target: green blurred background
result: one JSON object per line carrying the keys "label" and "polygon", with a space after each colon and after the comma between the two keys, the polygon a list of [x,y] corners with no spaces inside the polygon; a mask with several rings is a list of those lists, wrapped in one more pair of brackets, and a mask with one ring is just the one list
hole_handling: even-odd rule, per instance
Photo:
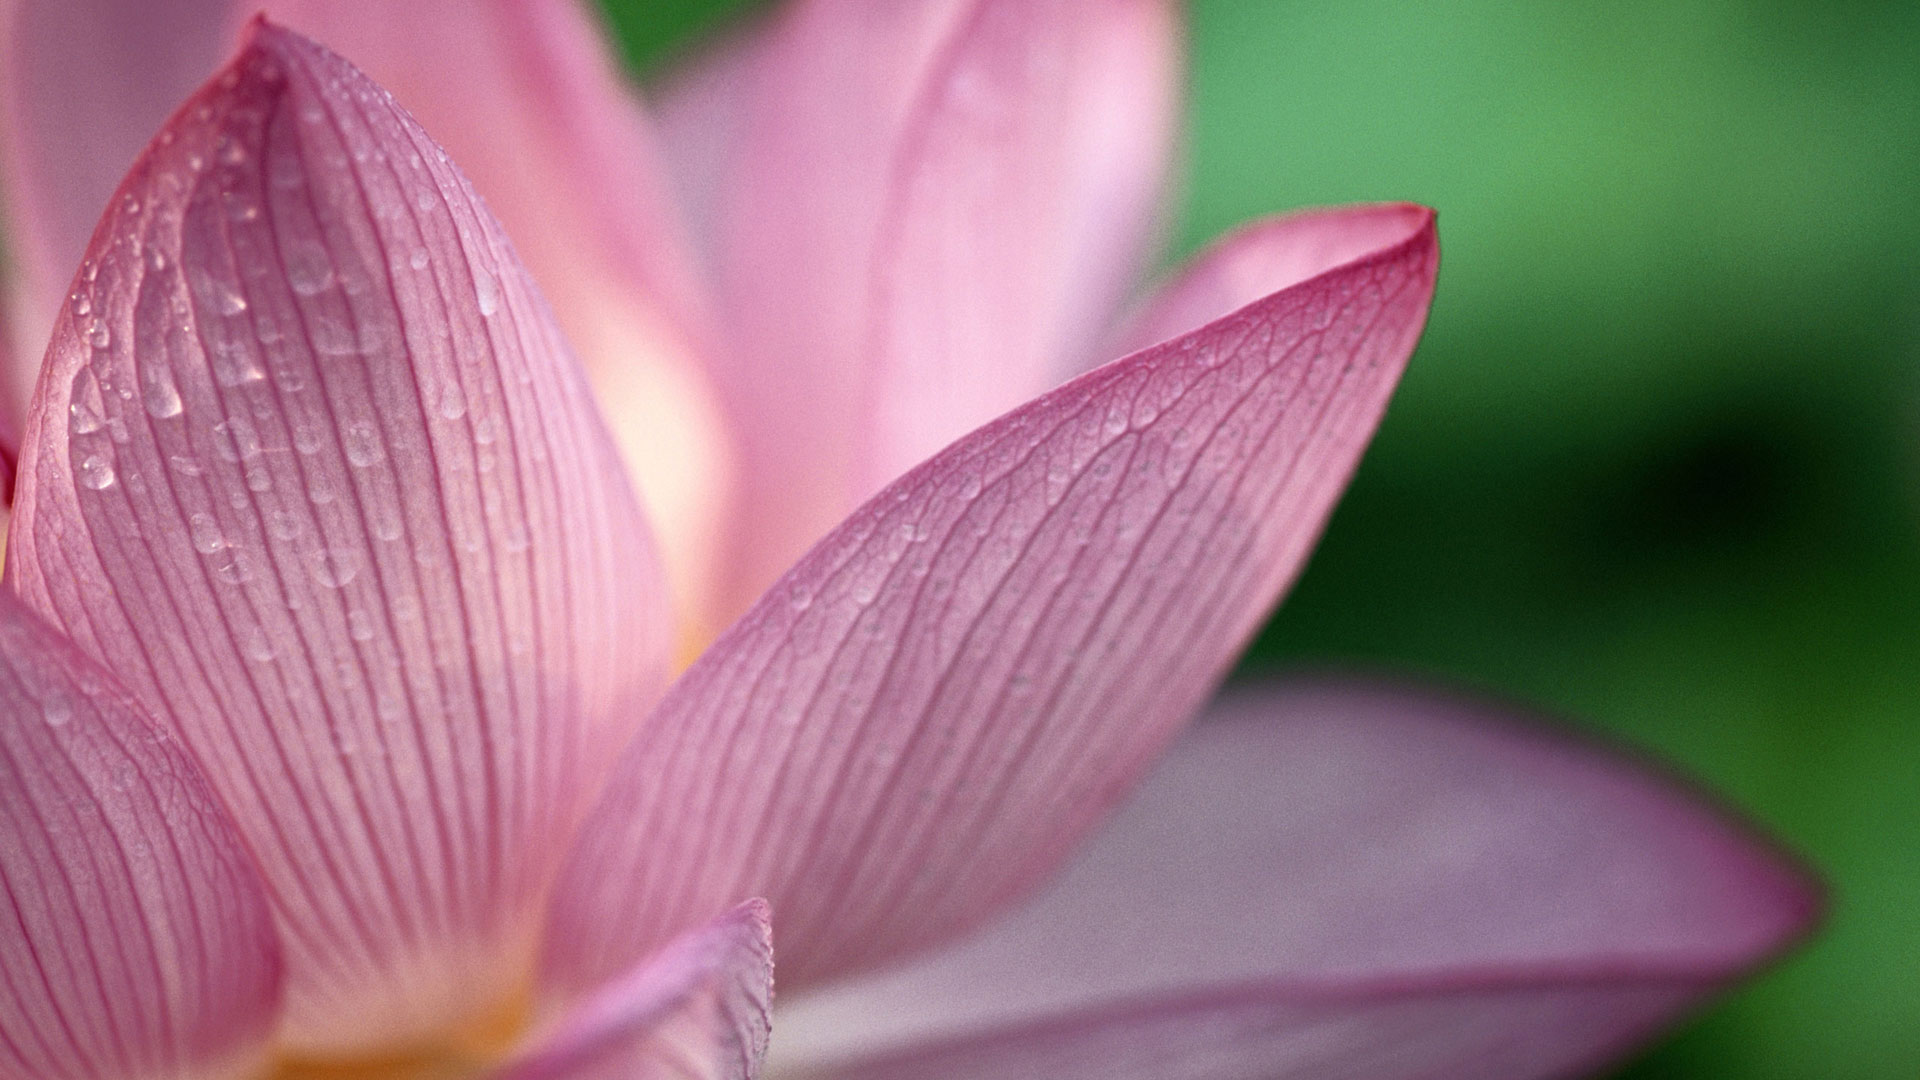
{"label": "green blurred background", "polygon": [[[1410,198],[1440,209],[1444,269],[1429,331],[1377,440],[1305,577],[1247,662],[1252,670],[1299,663],[1380,666],[1463,681],[1579,718],[1699,775],[1820,865],[1836,894],[1831,923],[1818,941],[1625,1071],[1630,1078],[1910,1078],[1920,1074],[1920,424],[1920,6],[1907,0],[1633,0],[1611,3],[1200,0],[1191,5],[1190,138],[1172,256],[1249,217],[1306,204]],[[754,4],[740,0],[606,0],[633,63],[656,72]]]}

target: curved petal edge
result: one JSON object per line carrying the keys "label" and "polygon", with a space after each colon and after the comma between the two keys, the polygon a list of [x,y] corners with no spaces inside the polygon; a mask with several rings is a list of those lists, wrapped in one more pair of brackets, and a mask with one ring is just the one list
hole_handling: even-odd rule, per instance
{"label": "curved petal edge", "polygon": [[1494,1078],[1532,1080],[1579,1074],[1622,1054],[1803,937],[1819,918],[1820,888],[1796,862],[1685,784],[1639,762],[1483,703],[1372,685],[1325,681],[1232,692],[1190,732],[1066,872],[1035,899],[964,941],[884,975],[796,999],[783,1011],[782,1066],[865,1080],[917,1077],[1242,1077]]}
{"label": "curved petal edge", "polygon": [[816,546],[680,679],[628,749],[557,885],[543,969],[560,985],[589,986],[644,942],[615,939],[609,928],[688,926],[733,895],[765,895],[782,915],[783,976],[791,987],[880,962],[955,934],[1019,896],[1048,873],[1125,792],[1199,706],[1299,569],[1381,414],[1424,321],[1438,257],[1431,212],[1419,212],[1390,244],[1172,342],[1119,360],[1043,396],[962,439],[883,491]]}

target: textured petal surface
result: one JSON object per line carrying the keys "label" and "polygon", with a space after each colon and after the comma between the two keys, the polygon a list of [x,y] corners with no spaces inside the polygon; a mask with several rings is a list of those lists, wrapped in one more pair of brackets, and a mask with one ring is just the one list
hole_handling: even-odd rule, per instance
{"label": "textured petal surface", "polygon": [[1476,704],[1398,691],[1323,684],[1235,693],[1189,733],[1073,866],[1036,901],[969,940],[895,973],[806,998],[782,1014],[782,1061],[882,1057],[836,1075],[867,1077],[1398,1077],[1523,1078],[1561,1076],[1624,1048],[1805,932],[1818,906],[1817,891],[1795,868],[1691,791],[1634,762]]}
{"label": "textured petal surface", "polygon": [[236,59],[170,121],[113,198],[56,332],[25,438],[6,584],[113,671],[196,751],[264,866],[289,954],[289,1042],[310,1053],[415,1039],[521,988],[530,908],[609,755],[657,693],[665,646],[663,602],[645,526],[579,369],[498,227],[448,160],[385,94],[338,58],[289,32],[261,25]]}
{"label": "textured petal surface", "polygon": [[[736,130],[716,207],[718,296],[729,316],[730,350],[715,372],[741,438],[741,516],[729,532],[732,585],[725,595],[736,612],[860,499],[927,453],[1058,380],[1061,365],[1080,358],[1151,236],[1176,91],[1174,18],[1162,0],[956,0],[910,5],[862,0],[816,0],[794,5],[688,85],[708,103],[694,118],[732,117]],[[678,136],[695,176],[726,143]],[[714,84],[726,76],[752,84],[727,94]]]}
{"label": "textured petal surface", "polygon": [[1172,343],[1106,365],[972,434],[879,494],[810,553],[680,679],[627,752],[560,880],[545,972],[563,991],[578,992],[652,942],[634,928],[682,929],[737,895],[766,895],[781,919],[783,980],[791,987],[920,948],[983,917],[1049,873],[1193,713],[1298,569],[1383,410],[1425,317],[1437,260],[1432,218],[1424,214],[1391,245]]}
{"label": "textured petal surface", "polygon": [[224,812],[182,748],[150,725],[131,696],[10,597],[0,593],[0,1075],[28,1080],[218,1076],[258,1063],[280,1001],[280,957],[265,892]]}
{"label": "textured petal surface", "polygon": [[1242,226],[1209,246],[1147,296],[1119,330],[1116,356],[1176,338],[1253,302],[1373,251],[1402,235],[1427,211],[1414,205],[1391,203],[1298,211]]}
{"label": "textured petal surface", "polygon": [[686,615],[705,609],[730,456],[714,399],[698,360],[705,318],[647,121],[581,0],[275,0],[272,16],[343,54],[394,95],[464,170],[504,226],[585,363],[649,509]]}
{"label": "textured petal surface", "polygon": [[5,122],[0,125],[0,151],[7,169],[7,228],[13,276],[8,281],[16,361],[0,386],[0,411],[16,423],[30,395],[50,328],[65,296],[64,290],[107,201],[132,161],[174,107],[218,65],[229,46],[226,12],[233,0],[182,0],[166,3],[134,3],[123,0],[17,0],[0,11],[0,94],[4,94]]}
{"label": "textured petal surface", "polygon": [[719,919],[681,936],[635,969],[613,980],[564,1016],[530,1053],[497,1074],[498,1080],[641,1080],[684,1077],[690,1080],[750,1080],[758,1074],[768,1046],[772,998],[772,949],[767,904],[757,900],[744,903]]}

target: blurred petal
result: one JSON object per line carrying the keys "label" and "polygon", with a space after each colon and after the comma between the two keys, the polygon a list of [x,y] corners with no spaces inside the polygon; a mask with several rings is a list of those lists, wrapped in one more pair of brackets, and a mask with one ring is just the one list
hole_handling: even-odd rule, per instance
{"label": "blurred petal", "polygon": [[160,734],[112,679],[5,594],[0,594],[0,1076],[32,1079],[220,1076],[258,1065],[279,1006],[280,957],[265,892],[224,811],[181,746]]}
{"label": "blurred petal", "polygon": [[1121,329],[1114,355],[1121,355],[1179,337],[1258,300],[1392,243],[1428,213],[1423,207],[1401,202],[1305,210],[1247,224],[1213,243],[1153,292]]}
{"label": "blurred petal", "polygon": [[12,269],[7,291],[14,332],[12,361],[0,382],[0,413],[15,430],[33,388],[44,347],[69,281],[107,201],[131,162],[176,105],[219,64],[230,44],[226,13],[232,0],[180,0],[163,4],[118,0],[16,0],[0,12],[0,94],[4,94],[5,122],[0,124],[0,152],[7,168],[7,240]]}
{"label": "blurred petal", "polygon": [[766,895],[781,918],[783,982],[794,987],[924,947],[982,919],[1048,874],[1134,780],[1199,705],[1297,571],[1382,411],[1423,323],[1438,258],[1430,214],[1385,248],[1178,341],[1110,364],[977,431],[878,495],[803,559],[677,683],[625,755],[560,877],[544,963],[547,980],[575,994],[656,942],[636,926],[673,933],[738,895]]}
{"label": "blurred petal", "polygon": [[[718,289],[733,347],[716,373],[742,444],[740,519],[731,529],[729,610],[737,611],[861,498],[947,441],[1060,380],[1063,365],[1079,361],[1141,258],[1153,228],[1177,88],[1175,20],[1164,0],[959,0],[911,5],[862,0],[817,0],[787,8],[703,79],[709,109],[695,118],[731,116],[737,129],[717,204]],[[681,137],[669,145],[696,158],[718,152],[712,143]],[[712,79],[732,75],[746,85],[720,96]]]}
{"label": "blurred petal", "polygon": [[1640,765],[1475,704],[1381,689],[1312,685],[1235,694],[1188,735],[1067,873],[1034,903],[957,946],[889,975],[823,993],[782,1011],[781,1064],[867,1059],[863,1066],[822,1070],[844,1078],[1174,1077],[1535,1078],[1571,1075],[1624,1051],[1806,932],[1819,904],[1815,887],[1768,846],[1688,789]]}
{"label": "blurred petal", "polygon": [[597,777],[660,687],[666,640],[662,595],[644,524],[577,365],[495,222],[441,151],[365,76],[295,34],[260,24],[236,59],[174,116],[114,197],[74,289],[84,300],[59,321],[25,440],[6,583],[109,668],[196,751],[264,866],[289,954],[289,1041],[299,1052],[323,1053],[417,1038],[521,990],[533,907]]}
{"label": "blurred petal", "polygon": [[707,609],[730,455],[717,406],[698,358],[706,322],[651,131],[585,3],[565,0],[275,0],[273,16],[345,55],[393,94],[463,169],[505,227],[588,369],[654,522],[683,612],[690,617]]}
{"label": "blurred petal", "polygon": [[767,18],[749,17],[709,44],[693,60],[674,70],[651,97],[662,158],[667,169],[680,219],[685,226],[695,266],[712,287],[721,236],[721,202],[730,180],[736,180],[754,91],[758,88],[772,39]]}
{"label": "blurred petal", "polygon": [[1086,368],[1124,295],[1140,276],[1154,234],[1177,121],[1180,40],[1176,10],[1162,0],[1026,0],[980,3],[937,62],[902,135],[875,254],[870,438],[857,495],[875,490],[966,432]]}
{"label": "blurred petal", "polygon": [[717,920],[685,934],[629,972],[618,977],[568,1013],[530,1053],[496,1074],[497,1080],[620,1080],[637,1077],[684,1077],[711,1080],[750,1080],[758,1074],[768,1046],[772,997],[772,949],[767,904],[756,899],[741,905]]}

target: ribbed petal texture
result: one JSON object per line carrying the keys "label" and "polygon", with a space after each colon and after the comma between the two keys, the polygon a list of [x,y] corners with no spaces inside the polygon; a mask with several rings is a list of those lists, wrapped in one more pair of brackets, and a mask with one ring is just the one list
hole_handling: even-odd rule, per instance
{"label": "ribbed petal texture", "polygon": [[167,123],[112,199],[60,318],[26,435],[6,584],[112,671],[199,756],[263,864],[289,956],[288,1041],[302,1052],[326,1054],[415,1041],[523,991],[535,902],[606,761],[659,690],[665,645],[663,594],[643,521],[579,368],[498,227],[446,156],[375,86],[337,57],[286,31],[260,24],[237,57]]}
{"label": "ribbed petal texture", "polygon": [[693,276],[648,122],[582,0],[285,0],[273,5],[272,16],[348,57],[394,95],[461,167],[501,221],[587,367],[661,540],[684,620],[708,623],[720,518],[729,497],[731,450],[701,364],[709,313]]}
{"label": "ribbed petal texture", "polygon": [[0,594],[0,1075],[13,1080],[131,1080],[236,1074],[258,1064],[279,1007],[280,955],[264,890],[228,819],[184,749],[149,723],[129,694],[10,597]]}
{"label": "ribbed petal texture", "polygon": [[1392,244],[1176,341],[1105,366],[975,432],[882,492],[815,548],[680,680],[631,746],[561,876],[550,926],[544,976],[562,993],[577,993],[738,895],[765,895],[781,920],[783,981],[789,988],[919,949],[985,917],[1053,869],[1198,707],[1298,569],[1380,415],[1424,321],[1438,255],[1430,214],[1416,213]]}

